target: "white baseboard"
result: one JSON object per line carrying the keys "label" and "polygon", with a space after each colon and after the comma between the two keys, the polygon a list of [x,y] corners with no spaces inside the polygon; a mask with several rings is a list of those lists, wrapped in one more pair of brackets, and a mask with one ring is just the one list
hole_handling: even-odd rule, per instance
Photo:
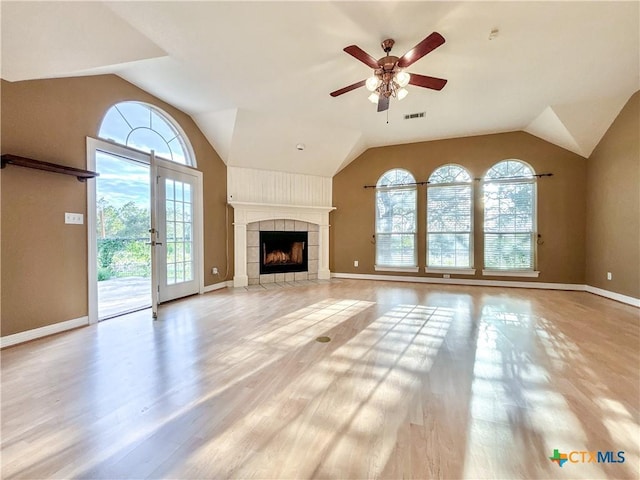
{"label": "white baseboard", "polygon": [[578,284],[546,283],[540,282],[505,281],[452,278],[447,279],[443,278],[427,277],[386,275],[364,274],[340,273],[332,273],[332,277],[339,278],[359,279],[389,281],[438,284],[460,285],[505,287],[561,290],[584,291],[584,285]]}
{"label": "white baseboard", "polygon": [[585,291],[594,294],[608,298],[623,303],[637,307],[640,307],[640,299],[629,296],[624,295],[595,287],[589,285],[585,285]]}
{"label": "white baseboard", "polygon": [[204,293],[206,293],[233,286],[233,281],[225,281],[207,286],[204,287],[203,292]]}
{"label": "white baseboard", "polygon": [[484,280],[457,278],[443,279],[445,278],[423,277],[367,274],[339,273],[332,273],[332,277],[337,278],[388,281],[438,284],[461,285],[484,286],[519,288],[544,289],[578,291],[584,291],[601,296],[636,307],[640,307],[640,299],[605,290],[587,285],[579,284],[546,283],[540,282],[504,281]]}
{"label": "white baseboard", "polygon": [[0,338],[0,348],[4,348],[10,346],[44,337],[83,326],[89,325],[89,321],[88,316],[78,318],[34,329],[6,336]]}

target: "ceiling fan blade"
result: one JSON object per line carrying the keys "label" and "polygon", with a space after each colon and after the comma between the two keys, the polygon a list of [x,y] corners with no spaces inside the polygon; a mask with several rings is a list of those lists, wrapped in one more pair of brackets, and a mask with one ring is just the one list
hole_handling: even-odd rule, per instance
{"label": "ceiling fan blade", "polygon": [[445,43],[445,39],[438,32],[433,32],[413,48],[402,56],[397,63],[398,67],[403,68],[407,67],[444,43]]}
{"label": "ceiling fan blade", "polygon": [[358,88],[364,86],[366,83],[366,79],[361,81],[345,87],[343,88],[330,93],[331,96],[334,97],[338,96]]}
{"label": "ceiling fan blade", "polygon": [[417,86],[437,90],[441,90],[446,84],[448,80],[444,79],[411,73],[410,76],[409,84]]}
{"label": "ceiling fan blade", "polygon": [[378,61],[370,55],[362,50],[361,48],[355,45],[347,46],[343,50],[354,57],[367,65],[372,68],[375,69],[379,68]]}
{"label": "ceiling fan blade", "polygon": [[378,103],[377,112],[380,112],[388,110],[390,101],[390,98],[380,94]]}

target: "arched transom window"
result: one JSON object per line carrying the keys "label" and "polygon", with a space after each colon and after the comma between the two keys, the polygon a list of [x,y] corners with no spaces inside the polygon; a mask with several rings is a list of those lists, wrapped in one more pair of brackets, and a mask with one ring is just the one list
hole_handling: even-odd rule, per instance
{"label": "arched transom window", "polygon": [[142,102],[126,101],[112,106],[105,115],[99,130],[99,137],[146,152],[154,151],[155,156],[185,165],[196,166],[194,156],[190,145],[186,137],[176,122],[164,112],[153,106]]}
{"label": "arched transom window", "polygon": [[417,191],[413,175],[405,169],[394,169],[386,172],[379,179],[376,185],[376,269],[393,268],[417,268],[416,245],[417,218],[416,214],[417,204]]}
{"label": "arched transom window", "polygon": [[484,265],[487,270],[533,270],[535,262],[536,218],[536,177],[532,168],[521,160],[504,160],[494,165],[487,173],[484,180]]}
{"label": "arched transom window", "polygon": [[439,167],[430,176],[427,191],[427,268],[438,268],[454,269],[471,268],[473,264],[473,252],[472,231],[473,227],[472,212],[472,177],[462,166],[450,164]]}

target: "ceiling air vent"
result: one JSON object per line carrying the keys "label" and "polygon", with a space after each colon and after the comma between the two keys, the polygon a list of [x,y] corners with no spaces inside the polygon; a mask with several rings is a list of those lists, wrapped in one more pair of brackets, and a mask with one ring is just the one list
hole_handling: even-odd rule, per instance
{"label": "ceiling air vent", "polygon": [[417,113],[409,114],[405,115],[404,118],[406,120],[420,118],[424,118],[426,112],[419,112],[421,113]]}

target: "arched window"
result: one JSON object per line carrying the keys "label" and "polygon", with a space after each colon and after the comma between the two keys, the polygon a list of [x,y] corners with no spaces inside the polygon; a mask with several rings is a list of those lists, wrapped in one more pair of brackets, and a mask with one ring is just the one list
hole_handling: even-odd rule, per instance
{"label": "arched window", "polygon": [[473,249],[472,234],[473,228],[472,211],[472,176],[462,167],[457,165],[449,164],[440,167],[433,172],[429,179],[427,190],[427,268],[442,269],[468,269],[473,267]]}
{"label": "arched window", "polygon": [[164,159],[191,166],[196,166],[192,149],[185,135],[175,121],[160,109],[148,104],[132,101],[125,101],[112,106],[105,114],[98,133],[99,137],[108,140],[146,152],[153,150],[156,156]]}
{"label": "arched window", "polygon": [[416,227],[417,191],[413,175],[408,171],[401,169],[394,169],[388,171],[381,176],[376,185],[376,269],[380,270],[389,269],[417,268],[416,245]]}
{"label": "arched window", "polygon": [[521,160],[504,160],[494,165],[487,173],[484,180],[484,267],[489,270],[533,271],[535,262],[536,206],[536,179],[533,169]]}

